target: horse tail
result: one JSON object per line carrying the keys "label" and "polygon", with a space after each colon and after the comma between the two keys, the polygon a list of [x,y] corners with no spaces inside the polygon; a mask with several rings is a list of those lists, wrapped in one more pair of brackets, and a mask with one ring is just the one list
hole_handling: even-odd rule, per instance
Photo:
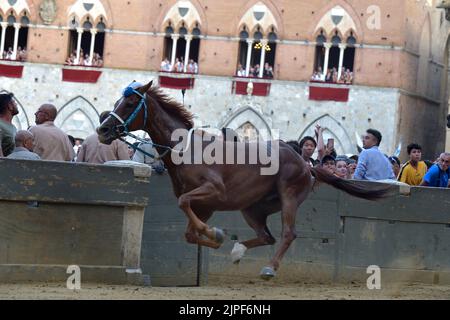
{"label": "horse tail", "polygon": [[384,186],[375,188],[366,184],[362,185],[360,182],[346,180],[335,176],[331,174],[327,171],[322,168],[316,167],[311,169],[312,174],[317,181],[326,183],[353,196],[365,199],[374,201],[379,199],[386,198],[390,194],[392,190],[390,186]]}

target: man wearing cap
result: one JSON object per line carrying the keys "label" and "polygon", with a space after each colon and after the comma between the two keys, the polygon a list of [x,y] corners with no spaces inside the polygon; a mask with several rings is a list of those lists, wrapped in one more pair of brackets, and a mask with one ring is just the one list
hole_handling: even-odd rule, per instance
{"label": "man wearing cap", "polygon": [[373,129],[367,130],[363,140],[363,150],[360,155],[354,177],[355,180],[366,180],[373,181],[395,179],[391,164],[387,158],[379,149],[382,140],[382,136],[380,132]]}

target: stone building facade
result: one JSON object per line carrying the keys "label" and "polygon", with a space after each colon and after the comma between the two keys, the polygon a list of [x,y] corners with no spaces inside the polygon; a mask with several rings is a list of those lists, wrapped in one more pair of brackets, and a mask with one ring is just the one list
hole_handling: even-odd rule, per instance
{"label": "stone building facade", "polygon": [[[40,104],[47,102],[55,103],[59,111],[57,122],[70,134],[81,139],[92,133],[97,124],[98,114],[105,110],[110,110],[126,85],[134,80],[145,82],[153,80],[194,113],[197,124],[220,128],[226,126],[244,133],[249,127],[274,138],[276,130],[284,140],[297,140],[306,135],[312,135],[316,122],[326,128],[325,137],[334,137],[339,153],[356,153],[359,136],[369,127],[379,129],[384,135],[382,150],[391,155],[400,147],[404,158],[408,142],[417,142],[423,145],[426,157],[433,158],[446,147],[449,151],[450,133],[446,139],[445,117],[449,111],[449,40],[450,21],[446,20],[445,11],[436,7],[436,0],[313,0],[235,0],[227,1],[195,0],[131,0],[0,0],[1,52],[10,49],[16,57],[20,47],[27,47],[27,62],[0,61],[1,90],[13,91],[21,108],[21,113],[14,123],[21,128],[34,124],[34,113]],[[334,67],[340,75],[348,68],[354,73],[353,85],[310,83],[311,74],[320,67],[324,69]],[[248,70],[248,66],[267,62],[273,66],[274,79],[235,77],[239,63]],[[166,58],[170,61],[194,59],[198,64],[198,74],[160,72],[161,61]],[[87,62],[97,53],[102,56],[103,68],[69,66],[64,65],[71,52],[78,61],[87,54]],[[184,97],[178,85],[187,86]]]}

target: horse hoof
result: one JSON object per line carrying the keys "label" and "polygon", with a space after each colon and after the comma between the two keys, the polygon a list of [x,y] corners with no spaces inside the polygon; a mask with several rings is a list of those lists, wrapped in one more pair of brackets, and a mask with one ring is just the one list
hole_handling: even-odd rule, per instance
{"label": "horse hoof", "polygon": [[240,243],[235,243],[235,244],[231,252],[231,255],[232,261],[234,264],[238,264],[245,254],[246,250],[247,252],[247,247],[244,245]]}
{"label": "horse hoof", "polygon": [[215,239],[214,239],[216,243],[222,244],[224,242],[226,234],[224,230],[217,228],[213,227],[213,230]]}
{"label": "horse hoof", "polygon": [[274,278],[276,274],[273,268],[271,267],[265,267],[261,270],[260,277],[263,279],[267,281],[272,279]]}

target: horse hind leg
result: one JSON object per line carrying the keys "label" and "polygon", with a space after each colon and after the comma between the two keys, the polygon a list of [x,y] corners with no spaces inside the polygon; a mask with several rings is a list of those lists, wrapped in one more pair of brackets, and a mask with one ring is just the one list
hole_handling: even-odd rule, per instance
{"label": "horse hind leg", "polygon": [[261,271],[260,276],[265,280],[269,280],[275,277],[277,271],[279,267],[281,261],[284,255],[292,243],[297,237],[295,229],[296,214],[299,206],[307,197],[310,191],[306,190],[301,192],[296,196],[291,194],[287,194],[282,197],[282,240],[280,246],[273,257],[268,266],[264,267]]}
{"label": "horse hind leg", "polygon": [[271,214],[279,211],[279,200],[271,203],[267,202],[262,202],[255,205],[242,211],[243,216],[249,226],[256,232],[257,238],[256,238],[242,242],[236,242],[231,253],[232,262],[236,264],[244,257],[246,250],[262,246],[275,244],[276,240],[272,235],[267,225],[267,217]]}

